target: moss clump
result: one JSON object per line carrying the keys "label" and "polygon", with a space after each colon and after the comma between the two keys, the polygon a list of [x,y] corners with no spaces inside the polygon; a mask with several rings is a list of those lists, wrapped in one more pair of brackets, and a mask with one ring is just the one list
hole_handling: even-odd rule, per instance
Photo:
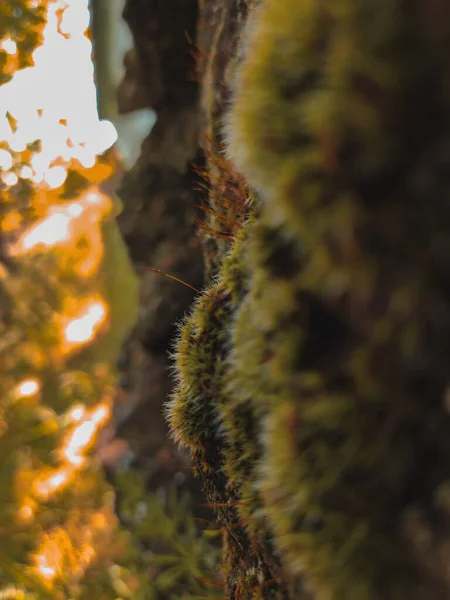
{"label": "moss clump", "polygon": [[196,460],[196,468],[206,479],[206,489],[209,502],[217,508],[222,524],[232,526],[237,520],[235,507],[233,503],[228,504],[228,494],[220,472],[224,465],[223,453],[227,445],[225,437],[220,408],[224,401],[224,383],[226,379],[226,362],[229,346],[230,321],[241,296],[243,265],[240,254],[241,247],[244,241],[244,229],[238,241],[224,263],[222,276],[198,298],[191,314],[181,326],[175,350],[175,364],[177,383],[172,399],[167,408],[168,417],[176,440],[183,443],[189,447]]}
{"label": "moss clump", "polygon": [[[259,469],[260,486],[277,543],[293,576],[301,575],[318,598],[443,597],[445,586],[436,573],[424,575],[421,551],[403,531],[409,508],[419,502],[429,537],[438,548],[438,530],[434,528],[433,483],[425,473],[414,484],[417,463],[431,468],[433,454],[447,464],[449,456],[443,436],[432,439],[420,425],[449,421],[441,402],[445,375],[436,368],[448,351],[427,329],[438,303],[442,309],[440,327],[448,328],[449,300],[445,286],[427,270],[434,261],[429,249],[439,227],[435,219],[445,213],[442,196],[431,187],[419,189],[413,175],[419,169],[439,176],[441,168],[430,156],[448,140],[448,131],[436,132],[435,119],[444,124],[448,119],[446,79],[449,69],[438,53],[448,46],[448,32],[426,23],[421,6],[394,0],[357,2],[349,1],[326,7],[315,2],[285,2],[267,2],[256,17],[231,116],[231,154],[263,198],[259,230],[255,234],[249,297],[237,316],[233,350],[237,394],[250,396],[265,416],[260,436],[264,444],[264,458]],[[432,345],[434,368],[424,367],[424,350]],[[446,474],[440,472],[434,483],[443,482]],[[440,191],[448,194],[448,186],[441,181]],[[250,359],[249,344],[258,350]]]}
{"label": "moss clump", "polygon": [[[232,302],[219,300],[230,297],[229,258],[225,260],[217,284],[198,303],[184,327],[191,337],[178,345],[179,385],[171,411],[174,430],[197,454],[207,432],[214,432],[217,452],[203,472],[206,489],[216,477],[221,481],[221,497],[238,505],[245,531],[224,561],[230,566],[229,597],[241,599],[250,571],[237,564],[246,560],[262,574],[269,564],[278,596],[319,600],[422,600],[447,598],[450,588],[444,557],[450,533],[450,513],[437,499],[447,484],[450,461],[448,394],[448,365],[450,356],[450,263],[448,259],[450,136],[450,4],[400,0],[344,0],[336,4],[312,1],[268,0],[253,12],[245,58],[238,78],[229,123],[230,155],[261,201],[242,244],[237,242],[231,253],[244,281]],[[191,411],[206,380],[209,410]],[[199,361],[195,335],[206,345]],[[187,373],[185,365],[194,358],[196,366]]]}
{"label": "moss clump", "polygon": [[227,550],[224,565],[229,595],[237,600],[268,598],[286,598],[285,593],[270,569],[264,556],[267,552],[264,529],[262,537],[256,533],[255,520],[251,518],[258,502],[246,477],[253,474],[254,463],[258,455],[257,439],[251,407],[244,402],[238,402],[233,406],[229,404],[229,356],[234,315],[246,291],[247,277],[245,262],[248,233],[253,225],[251,220],[244,225],[224,262],[216,282],[199,297],[192,311],[181,327],[175,350],[175,364],[177,383],[171,402],[167,406],[168,418],[176,439],[191,448],[197,473],[202,477],[208,501],[216,513],[219,523],[223,530]]}

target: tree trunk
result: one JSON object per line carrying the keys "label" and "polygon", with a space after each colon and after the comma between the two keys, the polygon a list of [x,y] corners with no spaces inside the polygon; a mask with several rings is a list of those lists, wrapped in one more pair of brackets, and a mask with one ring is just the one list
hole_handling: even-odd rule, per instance
{"label": "tree trunk", "polygon": [[[190,449],[196,470],[225,535],[223,564],[227,599],[390,600],[444,600],[450,596],[449,555],[449,430],[450,290],[448,169],[450,165],[449,90],[450,2],[350,0],[339,7],[312,2],[223,0],[146,2],[129,0],[124,14],[135,36],[135,48],[127,58],[127,74],[118,95],[123,111],[150,106],[158,112],[158,122],[123,188],[122,227],[136,263],[159,267],[200,288],[203,264],[207,288],[198,295],[176,343],[176,386],[167,409],[174,436]],[[191,302],[193,294],[147,272],[143,277],[143,316],[129,357],[142,353],[147,375],[152,365],[164,364],[172,324]],[[150,382],[162,382],[157,399],[146,397],[149,406],[159,407],[169,386],[165,377],[152,374]]]}

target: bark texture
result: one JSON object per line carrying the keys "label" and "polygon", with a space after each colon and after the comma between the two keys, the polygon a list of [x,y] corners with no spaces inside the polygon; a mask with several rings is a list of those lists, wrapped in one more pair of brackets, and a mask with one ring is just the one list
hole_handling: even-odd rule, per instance
{"label": "bark texture", "polygon": [[125,207],[119,218],[120,227],[141,280],[141,301],[140,318],[123,350],[120,366],[122,374],[122,388],[116,405],[118,429],[117,435],[129,439],[133,451],[148,470],[155,471],[154,462],[162,448],[172,456],[173,464],[166,474],[168,479],[187,464],[168,442],[161,407],[170,389],[168,352],[176,321],[181,318],[192,301],[194,293],[190,288],[152,271],[148,267],[160,270],[200,288],[203,280],[202,250],[195,229],[196,206],[194,165],[199,158],[199,129],[198,86],[190,77],[194,64],[188,40],[195,38],[198,14],[196,2],[160,2],[131,0],[126,4],[123,16],[133,35],[135,46],[125,57],[125,76],[118,90],[118,109],[122,114],[145,108],[153,108],[157,114],[157,122],[143,143],[140,157],[134,167],[126,174],[118,191]]}

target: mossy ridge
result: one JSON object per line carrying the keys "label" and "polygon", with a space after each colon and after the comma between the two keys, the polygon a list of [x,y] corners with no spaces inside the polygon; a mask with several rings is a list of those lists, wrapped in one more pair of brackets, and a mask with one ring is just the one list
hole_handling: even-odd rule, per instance
{"label": "mossy ridge", "polygon": [[[447,98],[448,69],[439,58],[436,47],[448,49],[449,30],[437,41],[423,25],[420,12],[440,10],[448,17],[448,7],[430,8],[395,0],[348,2],[326,7],[318,2],[266,1],[257,20],[231,119],[231,154],[265,200],[261,221],[269,224],[275,239],[279,230],[303,256],[303,264],[286,276],[288,284],[280,288],[279,300],[290,286],[300,311],[296,319],[283,319],[276,296],[280,282],[270,266],[287,246],[279,241],[250,262],[251,281],[249,294],[237,314],[232,355],[236,369],[231,378],[238,397],[252,399],[260,413],[266,413],[261,485],[278,544],[292,572],[304,575],[319,600],[347,598],[444,598],[448,588],[445,573],[428,559],[418,532],[428,537],[427,549],[437,558],[442,549],[440,529],[449,532],[449,514],[437,509],[434,496],[446,481],[445,468],[435,465],[437,455],[448,466],[450,455],[444,432],[450,420],[441,402],[448,379],[442,364],[449,358],[448,343],[450,305],[448,279],[430,254],[432,233],[448,231],[448,184],[442,179],[442,164],[449,138]],[[404,532],[412,509],[420,515],[421,525]],[[419,186],[414,178],[418,167],[435,181]],[[442,125],[439,136],[430,115]],[[320,325],[324,320],[332,330],[331,336]],[[419,227],[421,215],[431,219]],[[437,148],[429,143],[434,135],[438,140]]]}
{"label": "mossy ridge", "polygon": [[[258,530],[264,525],[261,521],[262,504],[257,490],[258,472],[256,466],[262,456],[260,434],[262,421],[267,417],[268,397],[275,397],[280,387],[279,373],[269,364],[272,358],[273,328],[275,323],[284,317],[288,319],[296,308],[295,291],[290,283],[277,280],[275,287],[259,270],[252,273],[250,289],[240,304],[231,330],[231,350],[229,359],[230,369],[227,381],[228,399],[222,410],[224,421],[227,425],[228,438],[234,451],[229,453],[227,464],[227,474],[230,480],[239,482],[243,501],[239,512],[246,521],[257,540]],[[252,228],[246,255],[250,265],[254,264],[255,240],[262,226],[257,221]],[[299,333],[299,327],[295,326],[292,331],[294,340]],[[261,307],[259,311],[255,311],[255,306]]]}
{"label": "mossy ridge", "polygon": [[[249,292],[239,307],[232,331],[231,369],[228,377],[230,397],[223,411],[229,438],[238,442],[241,453],[230,454],[227,473],[235,481],[241,481],[241,515],[261,512],[261,497],[281,551],[294,578],[304,578],[319,598],[381,598],[387,589],[391,598],[426,598],[431,590],[443,593],[439,583],[431,581],[422,589],[417,565],[401,531],[408,500],[415,459],[435,471],[427,456],[442,444],[445,427],[440,428],[439,441],[417,437],[420,426],[420,404],[425,400],[405,386],[408,378],[407,366],[398,348],[400,328],[388,315],[362,351],[358,344],[361,339],[339,315],[310,292],[303,289],[302,269],[293,275],[287,270],[274,274],[273,268],[286,251],[286,242],[261,219],[254,229],[253,250],[249,255],[252,274]],[[436,406],[429,409],[430,421],[448,421],[437,389]],[[242,406],[256,425],[256,440],[238,419]],[[445,484],[445,474],[440,470],[440,484]],[[261,526],[264,518],[253,521]]]}
{"label": "mossy ridge", "polygon": [[[249,49],[237,85],[234,109],[231,116],[230,148],[237,163],[266,196],[271,194],[284,178],[291,181],[304,166],[306,176],[316,175],[318,185],[331,176],[346,175],[346,183],[350,184],[390,166],[396,155],[401,159],[405,151],[405,132],[426,105],[417,93],[417,86],[430,79],[423,53],[422,36],[414,34],[421,26],[412,7],[403,0],[362,1],[348,0],[335,4],[325,4],[307,0],[300,3],[285,0],[281,3],[267,2],[255,12],[250,30]],[[324,196],[303,194],[297,201],[320,203]],[[416,106],[402,113],[403,99],[415,100]],[[296,209],[291,216],[303,227]],[[287,211],[289,199],[278,198]],[[387,132],[387,126],[393,126],[392,119],[398,119],[391,131]]]}
{"label": "mossy ridge", "polygon": [[223,474],[224,454],[227,442],[217,403],[223,389],[223,380],[225,373],[225,363],[227,330],[226,323],[230,317],[231,295],[223,285],[216,283],[199,298],[193,310],[182,326],[176,347],[175,354],[178,381],[170,402],[167,406],[167,413],[172,432],[176,440],[190,447],[195,473],[201,477],[206,498],[216,514],[219,526],[223,527],[223,535],[235,555],[242,555],[245,542],[242,542],[243,528],[235,526],[239,521],[236,509],[237,496],[230,489],[226,489],[226,482]]}
{"label": "mossy ridge", "polygon": [[201,232],[204,238],[203,244],[208,275],[216,275],[237,233],[249,212],[249,191],[246,187],[244,178],[226,158],[224,150],[221,116],[229,104],[232,91],[229,74],[237,60],[239,37],[247,19],[249,8],[246,0],[225,0],[221,2],[206,2],[201,12],[197,38],[198,51],[197,71],[202,83],[200,102],[205,125],[205,134],[200,141],[204,156],[206,177],[201,177],[206,184],[206,197],[203,206],[206,217],[201,223]]}
{"label": "mossy ridge", "polygon": [[[286,0],[281,3],[266,2],[256,13],[250,28],[249,50],[239,78],[229,127],[230,153],[253,187],[260,191],[272,223],[283,227],[302,239],[304,244],[316,249],[309,262],[310,285],[321,286],[322,292],[335,296],[350,287],[362,287],[361,294],[367,294],[366,288],[374,284],[376,273],[368,258],[370,240],[364,240],[366,221],[388,204],[397,184],[416,160],[425,138],[430,135],[435,111],[435,82],[442,74],[422,31],[421,15],[405,0],[390,0],[357,2],[350,0],[335,5],[306,1],[299,4]],[[390,218],[398,225],[400,214],[392,208]],[[389,220],[385,217],[377,230],[379,237]],[[383,240],[392,230],[376,241],[394,244],[394,240]],[[412,210],[405,198],[403,207],[409,214]],[[359,248],[358,237],[365,241],[363,249]]]}
{"label": "mossy ridge", "polygon": [[279,564],[268,550],[265,530],[262,535],[254,525],[256,500],[247,493],[245,474],[250,475],[256,455],[253,445],[256,440],[256,423],[249,407],[229,405],[228,374],[228,357],[234,312],[242,301],[247,285],[247,274],[244,262],[247,254],[247,236],[252,224],[251,218],[244,226],[224,261],[216,282],[198,300],[192,312],[182,326],[175,353],[178,382],[172,400],[167,408],[170,423],[176,438],[190,447],[196,470],[202,478],[207,498],[217,515],[219,525],[223,527],[227,550],[224,554],[224,567],[229,597],[238,600],[268,598],[280,600],[288,597],[278,574]]}

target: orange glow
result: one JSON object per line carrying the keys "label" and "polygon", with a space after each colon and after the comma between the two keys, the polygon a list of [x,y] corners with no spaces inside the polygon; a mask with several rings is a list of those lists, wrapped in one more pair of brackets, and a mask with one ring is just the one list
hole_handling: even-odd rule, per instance
{"label": "orange glow", "polygon": [[4,39],[0,45],[0,47],[4,50],[10,55],[15,55],[17,51],[17,46],[15,42],[10,38],[6,38],[8,39]]}
{"label": "orange glow", "polygon": [[15,173],[9,172],[5,172],[1,177],[2,180],[4,184],[10,187],[11,187],[15,186],[18,182],[18,177]]}
{"label": "orange glow", "polygon": [[[39,252],[52,247],[61,247],[70,255],[78,258],[73,270],[80,276],[89,277],[95,273],[102,259],[104,250],[101,233],[101,220],[110,212],[112,205],[110,198],[94,187],[80,197],[77,201],[51,208],[48,214],[29,228],[10,249],[10,254],[14,256],[26,255],[31,252]],[[77,247],[81,239],[86,242],[81,257]]]}
{"label": "orange glow", "polygon": [[[111,176],[115,166],[103,159],[97,160],[116,140],[116,131],[110,122],[99,121],[91,55],[92,45],[87,34],[89,19],[89,0],[47,0],[47,18],[42,45],[33,54],[33,66],[16,72],[12,80],[0,87],[0,184],[10,189],[24,179],[32,183],[24,189],[30,190],[27,213],[17,213],[16,190],[3,190],[9,204],[0,224],[0,230],[8,234],[8,252],[15,257],[31,257],[51,251],[50,275],[56,279],[61,275],[62,285],[70,281],[54,308],[49,301],[49,328],[54,327],[59,338],[51,330],[48,362],[62,368],[69,355],[91,342],[106,328],[110,309],[102,295],[103,278],[97,276],[105,253],[102,228],[104,221],[112,217],[113,201],[102,189],[102,183]],[[76,487],[75,494],[85,495],[81,480],[91,450],[101,429],[111,417],[111,406],[106,400],[89,409],[82,404],[75,404],[63,416],[52,412],[44,403],[32,406],[42,423],[49,419],[64,431],[59,446],[55,451],[57,466],[41,468],[31,447],[29,461],[20,471],[21,478],[16,490],[18,503],[16,517],[25,527],[42,511],[41,503],[70,486]],[[43,530],[36,554],[32,555],[33,569],[48,587],[56,586],[58,578],[76,581],[96,555],[95,535],[101,541],[114,522],[114,517],[98,512],[88,518],[83,504],[80,509],[67,511],[68,515],[77,513],[71,531],[62,510],[58,527],[44,520],[35,525]],[[23,355],[31,365],[29,374],[38,373],[42,366],[47,366],[46,348],[40,349],[34,339],[23,345]],[[41,381],[30,377],[15,386],[16,380],[11,382],[12,398],[34,397],[41,392]],[[10,57],[11,73],[18,63],[17,44],[8,37],[0,42],[1,47]],[[102,381],[93,368],[85,376],[92,384],[88,391],[96,389]],[[77,277],[93,279],[81,282],[79,295],[90,296],[79,298],[75,281]],[[74,186],[81,190],[76,196],[68,185],[73,175]],[[7,271],[0,263],[0,277],[7,277]],[[80,386],[79,402],[85,397],[84,388]]]}
{"label": "orange glow", "polygon": [[37,496],[44,499],[48,498],[51,494],[65,486],[71,479],[74,471],[72,467],[64,467],[52,472],[48,476],[39,478],[33,483],[33,490]]}
{"label": "orange glow", "polygon": [[24,505],[23,507],[22,505],[20,512],[20,516],[23,521],[27,521],[31,519],[33,516],[33,510],[31,506],[29,505]]}
{"label": "orange glow", "polygon": [[22,221],[22,217],[20,213],[16,211],[14,211],[5,215],[2,221],[1,225],[1,229],[5,232],[10,232],[16,229],[20,226]]}
{"label": "orange glow", "polygon": [[36,504],[31,498],[27,497],[23,502],[18,512],[18,520],[24,523],[31,521],[34,516],[34,512],[35,510]]}
{"label": "orange glow", "polygon": [[69,413],[69,419],[74,422],[78,422],[81,421],[84,416],[86,411],[85,407],[81,405],[76,405],[78,406],[73,407]]}
{"label": "orange glow", "polygon": [[102,510],[89,512],[83,516],[73,515],[61,526],[57,527],[42,535],[37,553],[33,557],[36,572],[46,581],[54,583],[55,578],[63,577],[65,581],[75,583],[81,579],[89,566],[95,558],[97,542],[105,539],[105,533],[109,538],[109,532],[113,531],[111,527],[115,522],[115,515]]}
{"label": "orange glow", "polygon": [[45,535],[39,551],[34,557],[35,566],[36,570],[42,578],[48,582],[51,582],[61,571],[63,559],[64,543],[67,540],[57,532],[53,537],[49,535]]}
{"label": "orange glow", "polygon": [[57,573],[56,569],[48,564],[46,556],[40,554],[37,558],[37,563],[38,571],[43,578],[47,580],[53,580]]}
{"label": "orange glow", "polygon": [[61,242],[68,241],[69,237],[69,229],[70,219],[68,215],[63,213],[56,213],[39,222],[30,229],[23,237],[21,245],[24,252],[28,251],[41,246],[51,247]]}
{"label": "orange glow", "polygon": [[80,425],[76,426],[68,437],[61,451],[61,457],[66,460],[75,467],[80,468],[85,463],[85,456],[82,454],[92,445],[99,428],[110,418],[110,408],[105,402],[96,407],[86,415],[83,421]]}
{"label": "orange glow", "polygon": [[68,484],[72,481],[77,471],[84,466],[86,459],[85,453],[91,447],[100,428],[109,420],[111,412],[110,405],[106,402],[102,402],[86,413],[84,407],[80,406],[76,407],[72,412],[75,412],[78,417],[83,419],[81,423],[76,426],[65,439],[59,453],[60,458],[64,465],[58,469],[35,479],[33,486],[33,491],[38,497],[46,499],[53,493],[64,488]]}
{"label": "orange glow", "polygon": [[92,341],[106,320],[108,313],[108,308],[105,302],[100,299],[92,299],[87,302],[68,323],[65,327],[63,333],[63,353],[67,353],[80,346]]}
{"label": "orange glow", "polygon": [[92,420],[97,427],[105,423],[109,419],[110,415],[110,408],[108,404],[103,403],[94,409],[91,415]]}
{"label": "orange glow", "polygon": [[95,514],[94,515],[91,522],[93,527],[98,530],[104,530],[108,528],[108,521],[104,513],[103,512],[99,512]]}
{"label": "orange glow", "polygon": [[20,383],[17,388],[16,391],[17,396],[22,397],[26,397],[31,396],[39,392],[40,388],[40,382],[35,379],[29,379]]}

